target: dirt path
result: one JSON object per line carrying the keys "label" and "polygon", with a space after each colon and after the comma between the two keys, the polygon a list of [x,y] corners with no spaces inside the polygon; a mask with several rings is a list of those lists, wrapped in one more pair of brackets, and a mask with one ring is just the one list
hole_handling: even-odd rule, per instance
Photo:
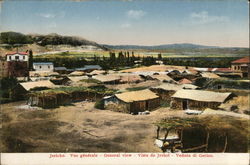
{"label": "dirt path", "polygon": [[[187,115],[181,110],[171,110],[168,108],[160,108],[152,112],[148,115],[133,115],[115,112],[107,110],[98,110],[94,108],[94,102],[78,102],[68,106],[64,106],[54,109],[46,109],[39,110],[32,108],[24,108],[25,102],[15,102],[17,103],[5,104],[2,106],[1,115],[3,120],[2,137],[0,147],[2,151],[15,152],[162,152],[159,148],[154,145],[154,143],[156,132],[155,122],[163,118],[170,117],[192,117],[192,115]],[[233,115],[230,113],[222,113],[225,115]],[[221,112],[217,111],[211,114],[217,114]],[[21,148],[15,148],[15,146],[21,146]],[[209,116],[212,112],[205,114]],[[6,142],[6,138],[11,139]]]}
{"label": "dirt path", "polygon": [[205,115],[221,115],[232,116],[242,118],[249,119],[249,115],[236,113],[232,112],[223,111],[219,110],[206,109],[202,114]]}
{"label": "dirt path", "polygon": [[150,114],[151,115],[136,116],[105,110],[98,110],[94,108],[94,102],[79,102],[74,104],[74,106],[62,106],[58,108],[50,110],[36,110],[31,108],[23,109],[18,109],[26,103],[23,102],[3,105],[3,114],[7,115],[10,119],[10,121],[4,122],[3,126],[6,134],[8,134],[8,131],[15,132],[14,138],[20,139],[24,143],[35,147],[27,148],[27,151],[52,152],[60,151],[91,152],[160,152],[159,148],[154,146],[155,132],[155,127],[153,123],[157,120],[165,116],[168,116],[168,110],[160,109]]}

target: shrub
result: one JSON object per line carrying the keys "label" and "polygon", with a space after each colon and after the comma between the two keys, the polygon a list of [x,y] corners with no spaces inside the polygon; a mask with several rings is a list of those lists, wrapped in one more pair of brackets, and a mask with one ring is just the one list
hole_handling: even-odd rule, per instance
{"label": "shrub", "polygon": [[0,97],[0,104],[8,103],[12,101],[14,101],[10,98],[4,98]]}
{"label": "shrub", "polygon": [[18,82],[16,78],[12,77],[8,77],[0,79],[0,101],[1,105],[3,103],[7,103],[12,101],[16,101],[12,98],[11,97],[11,90],[16,86]]}
{"label": "shrub", "polygon": [[161,101],[160,105],[162,106],[160,107],[170,107],[170,103],[166,101]]}
{"label": "shrub", "polygon": [[96,102],[94,107],[98,109],[104,110],[104,100],[99,100]]}

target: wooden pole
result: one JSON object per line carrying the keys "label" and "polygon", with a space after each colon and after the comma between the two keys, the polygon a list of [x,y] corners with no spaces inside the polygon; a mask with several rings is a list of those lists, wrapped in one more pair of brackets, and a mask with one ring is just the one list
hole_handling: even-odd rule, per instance
{"label": "wooden pole", "polygon": [[205,149],[205,152],[209,151],[208,150],[209,137],[210,136],[209,132],[207,132],[206,143],[207,145]]}
{"label": "wooden pole", "polygon": [[171,129],[167,129],[164,137],[163,144],[165,143],[170,130]]}
{"label": "wooden pole", "polygon": [[223,154],[226,150],[228,141],[227,143],[227,135],[224,136],[226,136],[225,139],[224,147],[222,151]]}
{"label": "wooden pole", "polygon": [[160,128],[161,127],[157,126],[157,139],[159,139]]}

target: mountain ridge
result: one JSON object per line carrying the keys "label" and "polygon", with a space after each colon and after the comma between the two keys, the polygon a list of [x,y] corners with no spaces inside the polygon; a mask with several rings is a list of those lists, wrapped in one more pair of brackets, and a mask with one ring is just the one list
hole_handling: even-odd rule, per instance
{"label": "mountain ridge", "polygon": [[106,47],[112,49],[139,49],[156,50],[174,49],[225,49],[236,48],[234,49],[241,48],[246,48],[244,47],[230,47],[212,46],[202,45],[198,44],[188,43],[175,43],[173,44],[168,44],[152,45],[148,46],[142,45],[114,45],[102,44]]}

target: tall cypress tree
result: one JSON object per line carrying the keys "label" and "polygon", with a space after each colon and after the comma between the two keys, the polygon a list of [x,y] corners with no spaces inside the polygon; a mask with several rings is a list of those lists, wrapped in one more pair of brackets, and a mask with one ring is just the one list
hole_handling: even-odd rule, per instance
{"label": "tall cypress tree", "polygon": [[29,70],[32,71],[33,69],[33,52],[30,48],[29,53],[29,61],[28,62],[29,66]]}

